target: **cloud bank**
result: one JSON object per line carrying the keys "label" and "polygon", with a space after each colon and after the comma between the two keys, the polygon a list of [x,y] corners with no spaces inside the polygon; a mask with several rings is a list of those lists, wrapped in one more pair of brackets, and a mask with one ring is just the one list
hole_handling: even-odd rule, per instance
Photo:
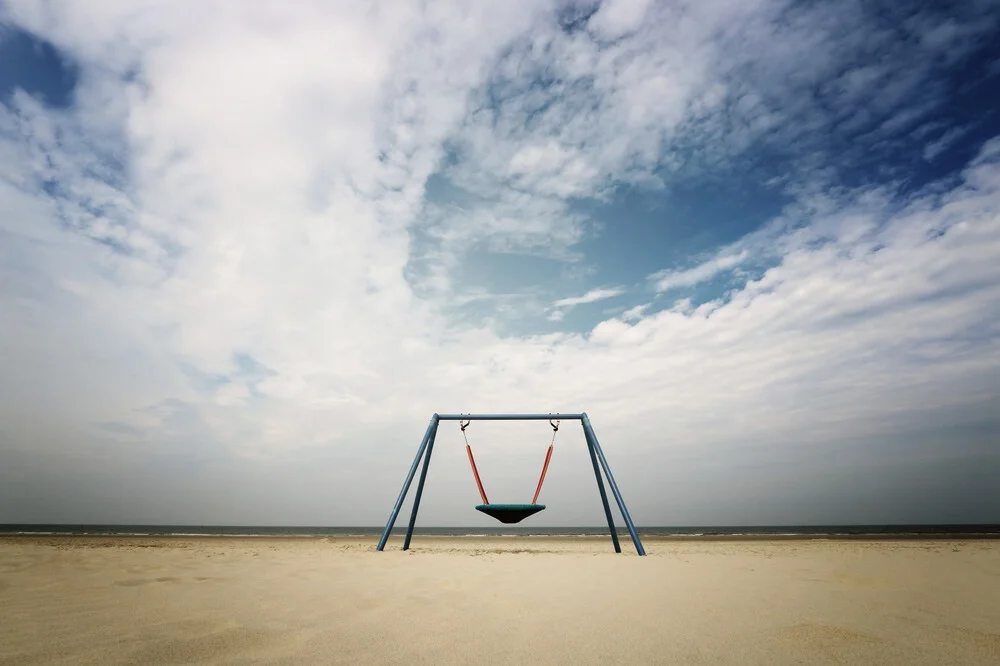
{"label": "cloud bank", "polygon": [[[901,194],[902,166],[853,183],[841,177],[873,154],[933,160],[961,135],[927,129],[949,97],[940,72],[959,65],[998,25],[990,3],[969,3],[945,21],[928,10],[879,18],[862,4],[826,6],[778,2],[536,4],[529,11],[499,3],[381,3],[376,7],[321,3],[215,3],[9,2],[0,20],[51,44],[80,71],[65,109],[13,85],[0,111],[0,521],[377,524],[385,518],[431,412],[589,411],[639,523],[999,520],[1000,497],[980,471],[999,468],[996,409],[1000,404],[1000,150],[997,138],[982,143],[957,172]],[[673,185],[749,168],[762,153],[793,202],[766,225],[705,255],[669,263],[636,287],[608,288],[619,281],[588,281],[582,242],[606,232],[587,211],[631,188],[668,193]],[[475,285],[462,273],[509,255],[546,261],[584,276],[577,292],[536,283],[536,294],[509,306],[522,332],[495,327],[499,307],[472,321],[454,315],[456,301],[498,303],[488,278]],[[470,524],[467,470],[453,432],[438,449],[424,522]],[[549,482],[566,503],[550,512],[553,523],[601,523],[579,435],[567,434],[563,467]],[[491,453],[501,489],[541,435],[526,428],[479,430],[487,452],[516,435],[509,457]],[[569,310],[613,297],[624,303],[621,315],[541,334],[528,332],[533,319],[567,322]],[[654,307],[652,298],[730,275],[724,294],[676,307]]]}

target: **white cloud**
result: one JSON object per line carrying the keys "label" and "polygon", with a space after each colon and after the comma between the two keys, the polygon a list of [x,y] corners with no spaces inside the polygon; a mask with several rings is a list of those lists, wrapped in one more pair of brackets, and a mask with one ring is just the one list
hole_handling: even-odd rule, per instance
{"label": "white cloud", "polygon": [[[725,106],[738,91],[748,101],[735,130],[708,122],[700,139],[722,154],[776,127],[776,113],[761,94],[719,87],[731,44],[747,39],[746,56],[774,37],[757,74],[772,85],[796,67],[805,78],[826,76],[822,58],[778,57],[808,52],[806,21],[784,42],[765,29],[779,5],[696,3],[683,10],[664,5],[602,19],[625,39],[610,45],[556,31],[549,7],[528,11],[502,3],[419,6],[400,2],[358,12],[327,4],[185,4],[9,3],[11,15],[79,58],[85,74],[72,111],[51,111],[22,95],[0,113],[0,452],[40,474],[136,476],[178,502],[187,481],[215,464],[329,455],[328,494],[314,505],[368,524],[382,520],[427,417],[434,411],[588,410],[601,430],[620,480],[634,495],[653,497],[660,480],[653,473],[672,451],[753,441],[796,442],[797,447],[919,424],[946,409],[998,400],[1000,293],[1000,175],[994,143],[956,189],[899,206],[870,191],[801,199],[798,226],[782,221],[698,267],[658,276],[659,287],[692,285],[767,253],[771,269],[723,302],[646,314],[641,306],[596,326],[589,335],[501,336],[488,326],[458,326],[446,316],[456,262],[471,245],[571,259],[588,225],[569,205],[573,196],[607,197],[613,185],[642,181],[670,155],[680,127]],[[424,187],[446,155],[446,143],[460,154],[447,173],[474,196],[467,209],[426,201]],[[599,289],[554,303],[553,322],[568,307],[620,295],[621,289]],[[545,92],[530,91],[529,78],[552,67],[561,79]],[[510,88],[509,103],[483,106],[488,82]],[[427,261],[421,290],[407,279],[407,269],[417,258]],[[852,96],[880,77],[872,72],[844,82]],[[171,477],[160,463],[172,455],[189,462]],[[251,357],[268,371],[246,374],[238,355]],[[434,239],[433,248],[417,247],[410,233],[417,229]],[[56,181],[61,193],[52,197],[43,185]],[[166,515],[151,501],[145,516]],[[252,492],[231,484],[234,498]]]}
{"label": "white cloud", "polygon": [[694,309],[693,304],[690,298],[684,298],[676,301],[671,308],[672,311],[677,312],[685,313],[685,314],[689,313]]}
{"label": "white cloud", "polygon": [[744,250],[737,253],[729,253],[714,257],[694,267],[683,270],[674,270],[662,271],[650,276],[650,279],[655,281],[655,288],[659,293],[677,287],[689,287],[710,280],[721,273],[735,268],[745,261],[749,256],[749,252]]}
{"label": "white cloud", "polygon": [[602,3],[594,16],[588,22],[588,26],[602,37],[609,39],[616,39],[628,33],[639,29],[650,4],[649,0],[615,0],[608,2]]}
{"label": "white cloud", "polygon": [[926,161],[933,161],[941,154],[969,132],[970,128],[964,127],[962,128],[953,128],[946,131],[937,139],[927,144],[922,155]]}
{"label": "white cloud", "polygon": [[648,308],[650,304],[641,304],[628,309],[620,315],[624,321],[635,321],[641,318],[643,314]]}
{"label": "white cloud", "polygon": [[555,301],[552,305],[547,316],[548,321],[557,322],[563,321],[567,312],[576,306],[593,303],[616,297],[625,293],[625,290],[620,288],[597,288],[589,291],[582,296],[568,297]]}
{"label": "white cloud", "polygon": [[[569,262],[581,259],[571,248],[592,230],[574,202],[609,199],[619,186],[664,187],[676,176],[692,178],[706,171],[738,170],[755,155],[773,148],[789,156],[789,164],[771,176],[787,177],[788,170],[820,187],[860,160],[872,159],[871,146],[907,140],[909,129],[949,100],[946,91],[934,77],[941,63],[952,61],[987,39],[995,18],[982,7],[966,7],[955,29],[942,34],[939,19],[929,12],[912,14],[903,28],[912,39],[900,40],[897,27],[875,22],[861,4],[830,6],[794,4],[776,0],[760,3],[603,3],[582,29],[567,33],[558,26],[554,12],[542,11],[532,26],[512,40],[483,80],[472,89],[470,111],[448,143],[456,158],[443,173],[455,186],[474,196],[466,206],[434,210],[429,219],[444,255],[464,254],[481,246],[469,241],[481,238],[491,250],[525,252]],[[451,289],[453,270],[438,274],[439,288]]]}
{"label": "white cloud", "polygon": [[[445,256],[475,251],[479,239],[492,251],[523,252],[574,262],[581,257],[568,249],[588,235],[588,221],[574,201],[609,198],[619,186],[664,187],[677,173],[689,178],[708,170],[740,169],[743,156],[774,148],[787,155],[799,179],[821,185],[858,161],[872,158],[870,147],[908,139],[908,127],[924,119],[949,98],[934,76],[940,63],[952,61],[984,41],[996,19],[982,7],[967,7],[954,29],[942,34],[939,19],[929,12],[912,14],[903,29],[912,39],[900,40],[897,27],[875,22],[860,3],[831,7],[773,0],[761,3],[683,3],[605,2],[581,29],[567,33],[560,28],[551,7],[541,11],[529,28],[512,39],[486,75],[471,91],[470,110],[448,142],[455,158],[443,175],[472,198],[463,207],[432,208],[427,218]],[[447,270],[437,282],[445,290],[453,286]]]}
{"label": "white cloud", "polygon": [[591,303],[615,297],[624,293],[624,290],[619,288],[604,288],[600,289],[594,289],[581,296],[564,298],[559,300],[554,303],[554,307],[572,307],[578,305]]}

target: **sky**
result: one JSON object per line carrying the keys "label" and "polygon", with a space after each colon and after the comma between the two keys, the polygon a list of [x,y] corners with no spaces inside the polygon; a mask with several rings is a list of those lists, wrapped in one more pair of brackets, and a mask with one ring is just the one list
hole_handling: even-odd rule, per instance
{"label": "sky", "polygon": [[[384,525],[432,413],[588,412],[633,518],[638,525],[754,525],[1000,522],[1000,89],[1000,6],[995,2],[712,0],[494,3],[468,2],[1,0],[0,5],[0,523]],[[474,423],[467,432],[493,502],[528,502],[552,433],[547,423]],[[523,525],[602,525],[603,511],[579,424],[561,426],[541,501],[549,507]],[[441,424],[417,524],[487,526],[457,423]]]}

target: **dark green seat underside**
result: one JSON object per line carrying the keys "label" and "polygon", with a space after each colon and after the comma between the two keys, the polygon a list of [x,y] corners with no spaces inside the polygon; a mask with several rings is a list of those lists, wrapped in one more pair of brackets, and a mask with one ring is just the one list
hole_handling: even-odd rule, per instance
{"label": "dark green seat underside", "polygon": [[533,504],[485,504],[476,506],[476,510],[480,511],[498,520],[503,523],[510,524],[517,523],[530,516],[545,509],[545,505]]}

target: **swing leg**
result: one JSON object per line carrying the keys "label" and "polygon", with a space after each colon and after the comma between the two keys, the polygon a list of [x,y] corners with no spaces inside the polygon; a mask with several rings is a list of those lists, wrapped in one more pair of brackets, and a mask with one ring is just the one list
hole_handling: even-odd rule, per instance
{"label": "swing leg", "polygon": [[585,425],[584,428],[584,433],[598,486],[607,521],[614,547],[616,553],[621,553],[621,548],[612,513],[609,504],[606,492],[593,443]]}
{"label": "swing leg", "polygon": [[592,442],[593,448],[596,453],[618,505],[620,511],[628,529],[638,555],[643,556],[646,554],[637,533],[636,529],[612,474],[609,466],[587,416],[584,414],[581,420],[585,431]]}
{"label": "swing leg", "polygon": [[436,413],[432,418],[430,423],[426,431],[410,470],[404,482],[402,489],[392,510],[384,531],[377,546],[377,551],[383,551],[385,545],[389,537],[403,502],[411,484],[414,475],[431,437],[436,432],[439,419]]}
{"label": "swing leg", "polygon": [[436,425],[429,439],[418,485],[413,504],[406,534],[403,546],[403,551],[408,550],[415,524],[424,485],[430,462],[434,444],[436,439],[437,428]]}

